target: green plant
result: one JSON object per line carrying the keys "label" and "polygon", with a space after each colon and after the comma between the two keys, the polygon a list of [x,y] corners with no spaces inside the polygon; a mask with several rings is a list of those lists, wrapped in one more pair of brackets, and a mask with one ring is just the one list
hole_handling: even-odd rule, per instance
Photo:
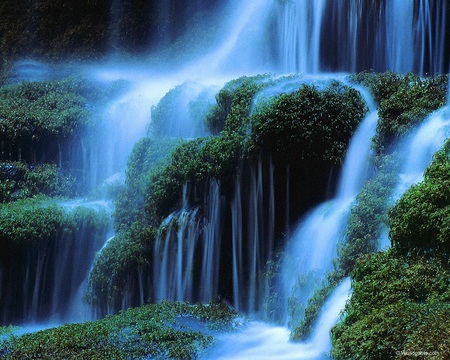
{"label": "green plant", "polygon": [[150,357],[158,359],[181,359],[186,360],[198,358],[204,349],[212,345],[218,329],[222,331],[231,331],[235,325],[234,319],[237,314],[225,304],[221,302],[211,302],[207,305],[170,302],[165,301],[159,304],[145,305],[138,308],[132,308],[120,314],[91,322],[68,324],[59,327],[19,336],[13,336],[5,348],[5,343],[1,343],[0,353],[5,360],[42,358],[40,359],[106,359],[133,359]]}

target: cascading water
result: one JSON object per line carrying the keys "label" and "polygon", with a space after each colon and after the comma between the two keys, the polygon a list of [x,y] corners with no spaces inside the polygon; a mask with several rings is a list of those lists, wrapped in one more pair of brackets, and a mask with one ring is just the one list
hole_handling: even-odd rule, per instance
{"label": "cascading water", "polygon": [[[399,181],[389,201],[393,204],[398,200],[405,191],[413,185],[423,180],[423,176],[426,169],[431,162],[434,154],[444,143],[449,136],[450,132],[450,121],[449,104],[429,115],[417,129],[398,145],[399,161],[404,165],[400,168],[399,175]],[[383,229],[379,242],[379,248],[382,249],[389,247],[390,243],[388,235],[388,229]]]}
{"label": "cascading water", "polygon": [[207,360],[295,360],[306,359],[311,360],[328,358],[327,354],[331,349],[331,341],[329,337],[329,332],[334,324],[338,321],[340,312],[344,306],[349,297],[351,289],[350,279],[347,278],[337,287],[323,307],[311,337],[308,341],[301,343],[293,343],[289,342],[289,330],[284,327],[279,327],[273,326],[260,322],[252,322],[246,326],[243,330],[236,333],[225,335],[219,338],[216,346],[206,353],[202,359]]}
{"label": "cascading water", "polygon": [[[315,283],[320,281],[333,267],[333,259],[337,256],[336,251],[338,241],[343,237],[347,219],[351,206],[362,185],[369,175],[368,168],[371,144],[371,139],[374,134],[378,118],[376,110],[372,109],[368,114],[353,137],[345,159],[336,197],[318,206],[305,217],[295,231],[286,249],[282,267],[282,305],[286,306],[297,281],[297,277],[291,274],[298,274],[307,277],[307,281],[312,283],[313,289]],[[311,294],[308,290],[305,294],[295,294],[299,301],[305,303]],[[284,307],[283,315],[287,318],[288,310]]]}
{"label": "cascading water", "polygon": [[391,70],[398,72],[410,72],[427,73],[445,72],[447,65],[441,61],[445,58],[445,25],[446,2],[422,0],[407,4],[401,0],[390,0],[382,2],[365,2],[361,1],[341,2],[332,2],[295,0],[279,2],[277,20],[278,25],[280,64],[284,72],[314,72],[326,70],[348,71],[352,72],[368,69],[379,71]]}

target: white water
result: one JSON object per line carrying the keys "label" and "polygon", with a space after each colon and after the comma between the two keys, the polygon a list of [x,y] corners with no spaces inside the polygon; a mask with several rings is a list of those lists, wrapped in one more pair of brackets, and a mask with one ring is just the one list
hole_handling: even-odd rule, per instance
{"label": "white water", "polygon": [[[424,173],[427,167],[431,164],[434,153],[443,145],[445,141],[450,135],[450,111],[449,104],[429,115],[417,129],[403,141],[398,146],[398,151],[400,158],[400,163],[404,165],[400,168],[399,177],[399,181],[389,201],[392,205],[398,200],[407,189],[423,180]],[[388,236],[388,229],[383,229],[379,242],[379,248],[382,249],[389,247],[390,243]]]}
{"label": "white water", "polygon": [[[282,276],[283,306],[287,306],[288,299],[297,281],[297,273],[305,276],[314,284],[324,278],[327,273],[332,270],[333,266],[332,260],[337,256],[337,242],[343,238],[350,207],[363,184],[368,177],[368,167],[371,143],[371,139],[374,134],[378,117],[376,111],[371,111],[365,118],[353,137],[347,152],[336,197],[318,206],[299,224],[287,246],[286,253],[282,267]],[[298,300],[306,302],[311,293],[302,294],[303,298]],[[287,318],[287,307],[283,312]]]}
{"label": "white water", "polygon": [[289,341],[290,332],[286,327],[274,326],[260,322],[252,322],[245,326],[243,330],[236,333],[228,334],[219,337],[217,345],[212,348],[202,359],[207,360],[292,360],[308,359],[311,360],[326,358],[331,348],[331,341],[329,333],[331,329],[339,319],[339,315],[350,295],[351,289],[351,280],[347,278],[339,285],[331,295],[328,301],[324,304],[312,333],[310,339],[301,343],[294,343]]}

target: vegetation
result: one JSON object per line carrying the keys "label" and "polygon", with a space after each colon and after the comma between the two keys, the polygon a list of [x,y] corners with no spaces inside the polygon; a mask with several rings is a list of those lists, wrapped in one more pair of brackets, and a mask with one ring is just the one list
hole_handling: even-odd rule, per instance
{"label": "vegetation", "polygon": [[[407,358],[408,352],[419,351],[436,354],[435,358],[445,358],[449,355],[448,332],[437,333],[437,327],[432,327],[436,322],[436,318],[442,316],[440,328],[449,328],[448,318],[450,295],[448,288],[450,278],[448,270],[443,268],[438,262],[414,256],[402,257],[389,250],[385,253],[378,253],[363,256],[357,263],[353,275],[353,294],[350,302],[346,305],[345,314],[341,321],[332,331],[334,347],[333,356],[338,359],[358,358],[364,359]],[[424,333],[424,328],[433,329],[430,333]]]}
{"label": "vegetation", "polygon": [[375,143],[375,148],[378,153],[389,152],[394,142],[407,133],[416,125],[422,121],[431,112],[445,105],[447,97],[447,90],[449,78],[448,75],[437,75],[433,77],[428,77],[422,78],[417,75],[411,73],[404,75],[388,72],[381,74],[367,72],[363,72],[353,76],[352,79],[357,83],[363,84],[369,88],[378,104],[379,121],[377,127],[377,137],[374,139]]}
{"label": "vegetation", "polygon": [[444,147],[436,153],[432,163],[425,173],[424,181],[410,188],[401,198],[390,212],[390,235],[394,249],[401,255],[418,255],[428,258],[438,258],[446,268],[450,268],[450,236],[448,229],[450,218],[450,144],[448,140]]}
{"label": "vegetation", "polygon": [[[450,160],[449,141],[436,153],[432,163],[427,170],[423,181],[409,189],[389,212],[390,235],[392,247],[386,252],[362,256],[357,260],[352,273],[354,291],[351,300],[346,306],[344,316],[338,325],[332,331],[334,347],[333,354],[337,359],[360,358],[364,359],[381,358],[408,358],[408,354],[420,351],[436,358],[445,358],[449,356],[448,332],[439,330],[448,327],[450,296],[448,289],[450,281],[448,254],[448,240],[445,234],[447,209],[450,203],[446,194]],[[437,325],[437,318],[441,319],[441,324]],[[428,334],[425,329],[431,330]]]}
{"label": "vegetation", "polygon": [[209,109],[214,104],[213,89],[198,90],[199,85],[192,82],[187,82],[177,86],[166,94],[159,102],[157,106],[152,107],[151,116],[152,120],[151,125],[151,132],[153,136],[160,137],[176,137],[191,138],[208,135],[205,128],[204,119]]}
{"label": "vegetation", "polygon": [[[93,268],[89,277],[89,289],[86,294],[86,300],[96,308],[102,314],[113,312],[117,312],[121,309],[123,296],[128,292],[133,293],[132,288],[139,280],[151,274],[152,252],[156,235],[156,229],[152,228],[142,228],[141,223],[135,222],[129,230],[123,230],[118,233],[111,239],[108,242],[101,252],[95,257]],[[140,285],[145,286],[144,282]]]}
{"label": "vegetation", "polygon": [[151,357],[157,359],[181,359],[186,360],[198,358],[204,349],[212,345],[217,330],[226,331],[232,330],[236,326],[234,319],[237,314],[222,302],[211,302],[205,305],[197,304],[163,302],[159,304],[147,305],[138,308],[130,309],[118,315],[91,322],[68,324],[59,327],[19,336],[11,335],[0,339],[0,355],[4,360],[25,359],[106,359],[142,359]]}
{"label": "vegetation", "polygon": [[145,222],[144,203],[147,189],[154,175],[162,165],[168,162],[169,154],[179,142],[168,138],[162,138],[146,137],[137,143],[134,147],[127,164],[125,188],[118,195],[116,200],[115,223],[116,229],[129,228],[135,221]]}
{"label": "vegetation", "polygon": [[262,106],[252,118],[252,138],[254,146],[269,152],[275,156],[288,157],[294,159],[313,159],[338,165],[342,160],[350,138],[354,131],[366,112],[367,108],[359,93],[354,89],[337,82],[333,82],[324,89],[320,89],[316,86],[307,84],[301,85],[298,91],[289,94],[283,93],[273,98],[266,106]]}
{"label": "vegetation", "polygon": [[[348,220],[345,238],[338,250],[338,257],[335,262],[335,270],[328,275],[322,286],[318,288],[308,302],[303,318],[290,336],[295,340],[304,340],[308,337],[322,305],[340,281],[351,274],[359,257],[364,254],[376,252],[383,225],[396,220],[388,221],[388,211],[391,205],[388,200],[397,182],[398,163],[397,154],[386,154],[386,149],[391,149],[394,140],[405,134],[421,121],[432,111],[443,105],[446,99],[448,76],[438,76],[431,78],[420,78],[413,74],[404,75],[388,72],[381,74],[362,72],[351,77],[356,83],[360,83],[368,87],[378,104],[380,119],[378,123],[377,135],[373,140],[375,149],[379,155],[374,157],[373,162],[377,169],[377,174],[375,178],[367,182],[357,197]],[[409,211],[428,216],[429,210],[424,208],[417,210],[412,207],[410,202],[406,203],[401,202],[404,206],[398,205],[392,211],[391,216],[399,211]],[[398,223],[410,226],[420,226],[422,219],[409,223],[398,215]],[[405,240],[403,254],[411,252],[411,239]],[[422,193],[423,197],[417,200],[417,204],[426,199],[429,194]],[[432,226],[430,220],[423,226],[426,228]],[[417,194],[421,192],[423,188],[417,188]],[[410,229],[409,236],[416,231]],[[436,223],[435,228],[440,227]],[[402,199],[407,199],[406,195]]]}
{"label": "vegetation", "polygon": [[70,197],[75,194],[74,177],[68,174],[61,172],[55,164],[44,164],[33,166],[29,166],[22,162],[6,162],[0,164],[0,202],[4,203],[30,197],[34,195],[41,194],[52,197]]}

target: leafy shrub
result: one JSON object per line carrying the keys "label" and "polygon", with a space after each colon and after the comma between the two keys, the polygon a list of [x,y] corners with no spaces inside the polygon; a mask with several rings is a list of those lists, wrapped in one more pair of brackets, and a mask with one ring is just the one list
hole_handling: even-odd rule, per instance
{"label": "leafy shrub", "polygon": [[244,76],[230,81],[220,90],[216,96],[216,104],[211,108],[205,118],[205,123],[208,130],[213,134],[218,134],[223,130],[230,132],[242,132],[248,124],[248,118],[250,114],[253,98],[258,92],[271,83],[269,75],[259,75],[250,77]]}
{"label": "leafy shrub", "polygon": [[142,225],[136,222],[131,226],[129,230],[123,230],[119,232],[111,239],[107,243],[104,247],[98,254],[95,259],[89,279],[89,289],[86,295],[87,301],[99,308],[101,313],[116,312],[120,309],[122,305],[120,301],[125,293],[129,290],[133,281],[132,278],[137,279],[137,268],[144,274],[149,274],[152,266],[151,262],[153,245],[156,235],[156,230],[153,228],[142,228]]}
{"label": "leafy shrub", "polygon": [[147,305],[137,308],[130,309],[118,315],[91,322],[68,324],[59,327],[10,338],[7,344],[8,348],[1,348],[0,353],[5,360],[41,358],[48,359],[111,359],[164,358],[188,360],[198,358],[203,350],[212,345],[217,327],[221,330],[232,330],[235,325],[233,320],[237,314],[225,304],[220,302],[213,302],[204,305],[200,304],[174,303],[165,301],[159,304]]}
{"label": "leafy shrub", "polygon": [[156,106],[152,107],[151,114],[152,121],[151,126],[152,135],[160,137],[179,137],[190,138],[207,135],[207,132],[204,126],[203,118],[213,104],[213,95],[211,95],[211,90],[207,89],[200,91],[199,84],[188,82],[177,86],[166,94],[159,102]]}
{"label": "leafy shrub", "polygon": [[403,255],[411,254],[424,256],[428,258],[436,258],[441,259],[447,268],[450,264],[450,240],[447,225],[450,221],[450,161],[449,157],[450,149],[450,142],[448,142],[435,155],[432,163],[426,171],[422,182],[411,187],[398,201],[389,213],[390,223],[390,236],[393,247],[399,253]]}
{"label": "leafy shrub", "polygon": [[334,81],[330,86],[321,91],[314,85],[303,84],[296,92],[288,94],[284,93],[274,97],[268,104],[253,115],[251,121],[253,145],[257,148],[262,148],[276,156],[300,159],[310,158],[337,164],[342,160],[344,154],[351,136],[367,110],[366,106],[359,92],[352,88]]}
{"label": "leafy shrub", "polygon": [[375,161],[379,164],[376,176],[372,179],[366,182],[356,198],[355,202],[352,206],[350,214],[347,223],[347,227],[344,242],[339,244],[337,261],[336,266],[342,273],[343,277],[348,276],[352,271],[355,265],[356,260],[360,255],[375,252],[379,246],[378,241],[381,234],[382,226],[388,221],[387,216],[390,205],[388,200],[398,181],[397,173],[399,165],[395,155],[380,157]]}
{"label": "leafy shrub", "polygon": [[380,74],[364,72],[351,77],[355,82],[360,83],[368,87],[379,104],[378,112],[380,117],[377,127],[377,135],[374,139],[375,148],[378,153],[390,151],[390,146],[403,135],[409,132],[412,128],[423,120],[431,112],[445,105],[447,97],[448,75],[438,75],[434,77],[428,77],[422,78],[413,74],[402,75],[390,72]]}
{"label": "leafy shrub", "polygon": [[127,164],[125,188],[118,196],[116,200],[115,221],[116,228],[129,227],[134,221],[144,221],[144,203],[145,195],[153,174],[161,166],[166,162],[172,149],[179,143],[168,138],[153,138],[147,137],[138,142],[134,147]]}
{"label": "leafy shrub", "polygon": [[[409,347],[417,349],[413,343],[418,334],[423,332],[423,324],[432,324],[434,317],[442,311],[440,304],[448,303],[450,299],[450,293],[448,289],[450,277],[447,271],[434,261],[427,261],[419,257],[404,257],[395,255],[392,251],[366,255],[357,262],[353,274],[353,294],[351,300],[346,304],[344,315],[341,320],[332,330],[332,336],[334,347],[332,354],[337,359],[357,358],[362,359],[379,359],[400,357],[402,352]],[[439,336],[432,339],[427,336],[421,341],[425,343],[430,342],[441,344],[447,353],[450,349],[444,338],[445,334],[437,334],[433,332],[432,336]]]}
{"label": "leafy shrub", "polygon": [[28,166],[24,163],[20,162],[14,162],[10,163],[0,163],[0,202],[8,202],[40,194],[51,196],[70,196],[74,195],[74,179],[72,176],[63,174],[57,166],[53,164],[45,164],[33,166]]}

